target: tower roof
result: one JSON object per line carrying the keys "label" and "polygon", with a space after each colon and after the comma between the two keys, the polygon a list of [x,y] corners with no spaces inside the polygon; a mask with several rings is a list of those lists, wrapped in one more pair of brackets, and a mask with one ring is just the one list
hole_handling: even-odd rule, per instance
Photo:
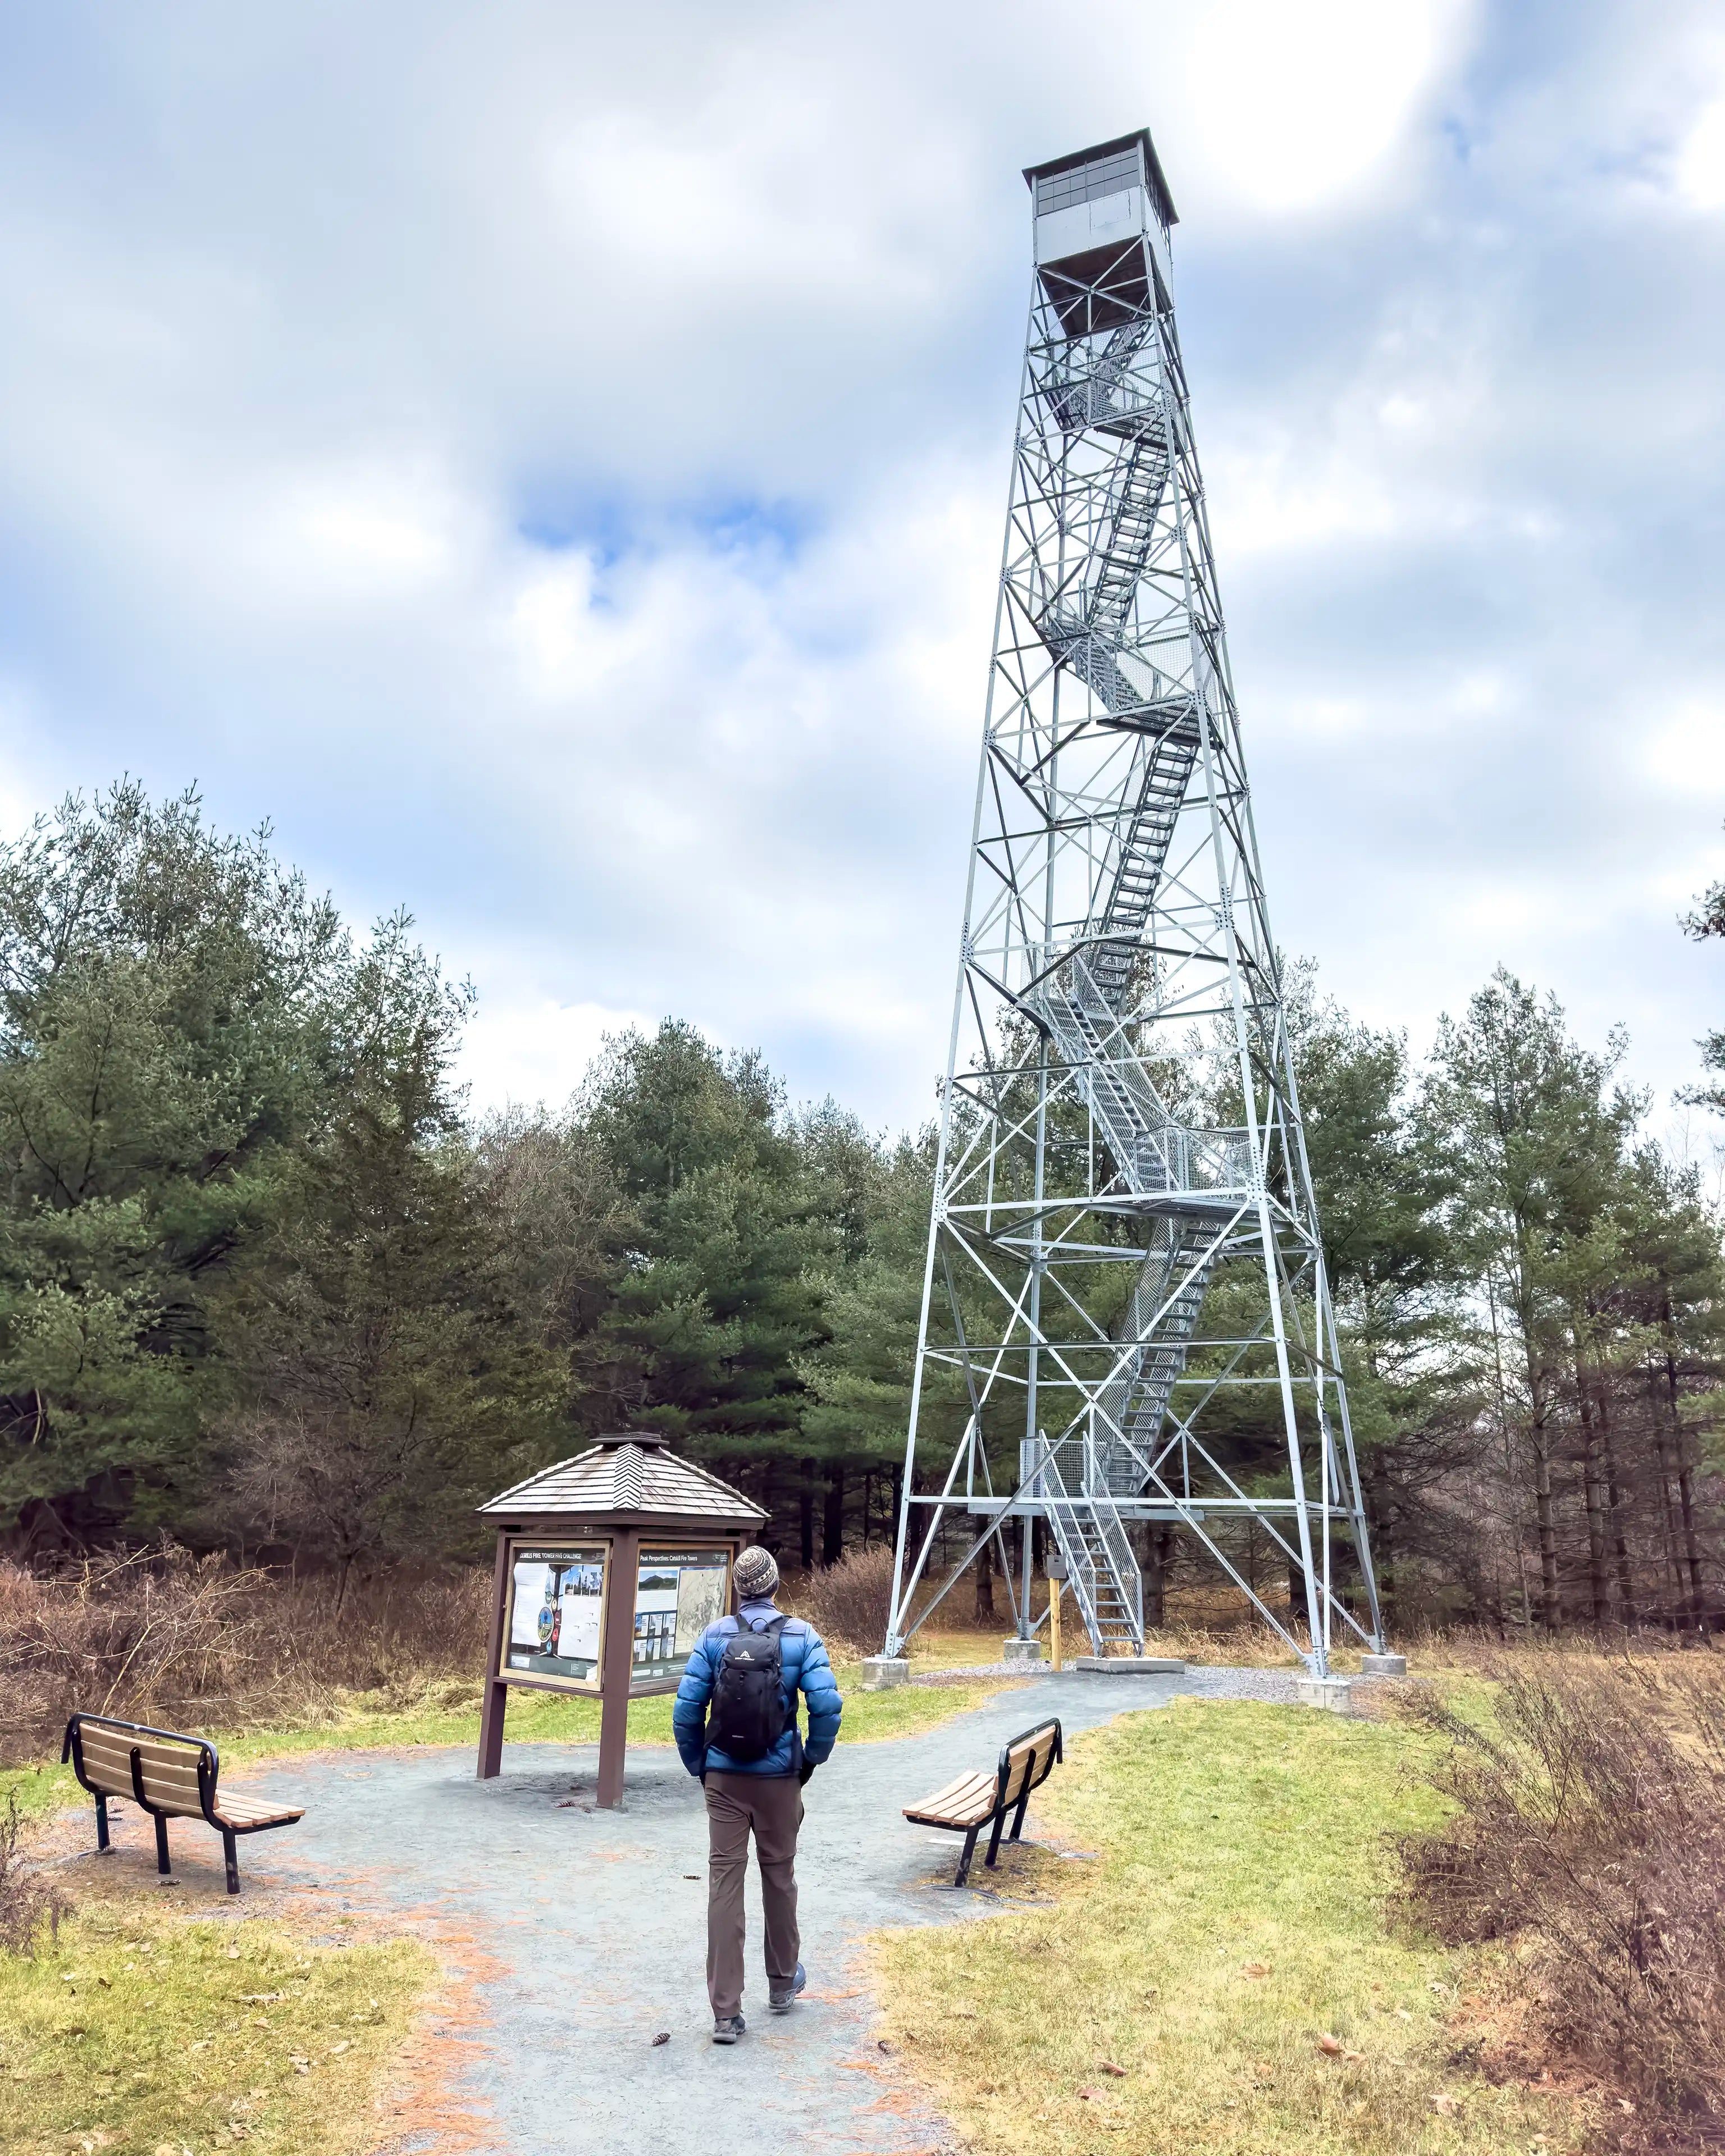
{"label": "tower roof", "polygon": [[625,1433],[605,1436],[594,1447],[538,1472],[477,1508],[480,1516],[529,1515],[615,1516],[625,1518],[705,1519],[739,1527],[766,1520],[761,1507],[704,1469],[670,1452],[662,1439],[650,1435]]}
{"label": "tower roof", "polygon": [[1141,146],[1149,185],[1163,224],[1170,228],[1178,220],[1148,129],[1142,127],[1127,135],[1024,168],[1024,177],[1033,191],[1039,178],[1045,178]]}

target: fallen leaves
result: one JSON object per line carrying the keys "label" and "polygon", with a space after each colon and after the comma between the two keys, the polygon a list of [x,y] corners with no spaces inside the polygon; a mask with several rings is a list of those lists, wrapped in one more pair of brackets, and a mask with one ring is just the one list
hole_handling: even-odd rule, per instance
{"label": "fallen leaves", "polygon": [[1099,2069],[1105,2075],[1117,2078],[1126,2078],[1128,2070],[1108,2060],[1101,2060],[1097,2062]]}
{"label": "fallen leaves", "polygon": [[1240,1974],[1248,1979],[1257,1979],[1266,1978],[1271,1974],[1271,1965],[1262,1962],[1253,1960],[1241,1964]]}
{"label": "fallen leaves", "polygon": [[1317,2049],[1326,2056],[1340,2057],[1344,2047],[1340,2040],[1328,2032],[1319,2035],[1317,2041]]}

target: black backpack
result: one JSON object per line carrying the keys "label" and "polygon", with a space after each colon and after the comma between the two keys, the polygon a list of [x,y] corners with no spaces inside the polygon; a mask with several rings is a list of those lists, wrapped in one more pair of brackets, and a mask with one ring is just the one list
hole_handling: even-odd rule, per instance
{"label": "black backpack", "polygon": [[726,1639],[716,1681],[706,1733],[707,1743],[739,1763],[754,1763],[769,1754],[793,1722],[784,1699],[780,1632],[788,1619],[780,1615],[758,1632],[738,1622],[737,1630]]}

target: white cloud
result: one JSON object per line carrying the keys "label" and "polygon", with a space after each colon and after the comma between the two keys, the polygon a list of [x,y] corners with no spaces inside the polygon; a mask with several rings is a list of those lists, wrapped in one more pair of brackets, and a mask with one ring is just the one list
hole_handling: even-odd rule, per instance
{"label": "white cloud", "polygon": [[1276,214],[1312,211],[1371,182],[1407,136],[1415,113],[1434,89],[1445,64],[1458,58],[1475,8],[1460,0],[1311,0],[1298,7],[1280,0],[1219,0],[1194,13],[1189,64],[1190,92],[1209,108],[1218,192],[1235,193],[1255,208]]}
{"label": "white cloud", "polygon": [[1636,759],[1642,771],[1660,788],[1686,798],[1702,797],[1725,798],[1725,699],[1717,701],[1686,702],[1641,744]]}
{"label": "white cloud", "polygon": [[413,475],[361,471],[287,478],[275,501],[263,506],[259,530],[259,565],[275,598],[332,599],[348,606],[366,606],[425,593],[447,578],[455,562],[457,507],[445,488]]}
{"label": "white cloud", "polygon": [[1725,95],[1705,106],[1679,146],[1673,161],[1673,176],[1678,193],[1693,208],[1711,213],[1725,208]]}
{"label": "white cloud", "polygon": [[469,1088],[473,1107],[480,1112],[510,1106],[561,1107],[578,1088],[590,1063],[603,1046],[605,1037],[635,1029],[651,1033],[658,1021],[639,1011],[613,1009],[589,1002],[564,1006],[550,998],[529,996],[516,1000],[483,998],[469,1027],[456,1071],[457,1081]]}

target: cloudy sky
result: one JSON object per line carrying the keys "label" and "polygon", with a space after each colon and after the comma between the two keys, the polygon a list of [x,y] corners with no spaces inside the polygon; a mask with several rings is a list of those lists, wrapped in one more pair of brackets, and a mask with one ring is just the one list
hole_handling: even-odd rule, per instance
{"label": "cloudy sky", "polygon": [[0,824],[130,770],[162,792],[196,781],[224,827],[273,821],[281,848],[362,921],[401,903],[480,998],[465,1069],[477,1104],[567,1095],[604,1029],[672,1012],[768,1055],[798,1098],[832,1091],[881,1125],[922,1121],[944,1050],[1029,269],[1024,164],[1148,123],[1179,208],[1175,280],[1277,932],[1356,1013],[1425,1040],[1499,959],[1559,994],[1588,1038],[1627,1024],[1635,1075],[1665,1092],[1695,1074],[1694,1035],[1725,1019],[1725,954],[1683,942],[1676,916],[1725,865],[1725,18],[1700,0],[1134,0],[607,6],[588,0],[296,0],[295,6],[0,1]]}

